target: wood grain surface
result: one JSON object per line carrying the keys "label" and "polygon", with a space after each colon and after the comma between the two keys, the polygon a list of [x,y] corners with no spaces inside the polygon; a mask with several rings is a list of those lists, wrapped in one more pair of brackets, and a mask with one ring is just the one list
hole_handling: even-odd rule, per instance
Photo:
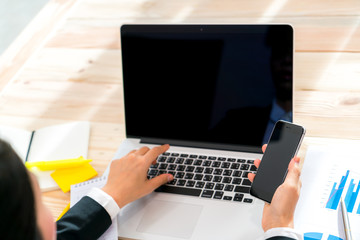
{"label": "wood grain surface", "polygon": [[[250,1],[240,0],[51,0],[0,58],[0,123],[25,128],[30,130],[50,125],[78,120],[91,121],[91,137],[88,157],[93,159],[93,165],[99,173],[103,173],[125,135],[123,104],[120,41],[120,26],[125,23],[227,23],[231,24],[250,23],[291,23],[295,30],[294,121],[305,126],[307,133],[300,155],[304,156],[308,144],[322,144],[360,139],[360,5],[358,0],[344,0],[340,1],[324,0],[313,1],[263,0]],[[44,200],[56,219],[69,201],[69,195],[58,191],[43,193]]]}

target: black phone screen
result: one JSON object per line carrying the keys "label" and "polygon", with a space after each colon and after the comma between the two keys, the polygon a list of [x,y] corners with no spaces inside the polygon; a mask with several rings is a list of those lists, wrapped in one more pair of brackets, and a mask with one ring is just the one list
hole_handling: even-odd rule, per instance
{"label": "black phone screen", "polygon": [[288,165],[296,153],[305,132],[304,127],[283,121],[278,121],[275,126],[264,154],[250,191],[252,195],[268,202],[271,202],[273,196],[276,190],[283,182],[287,173]]}

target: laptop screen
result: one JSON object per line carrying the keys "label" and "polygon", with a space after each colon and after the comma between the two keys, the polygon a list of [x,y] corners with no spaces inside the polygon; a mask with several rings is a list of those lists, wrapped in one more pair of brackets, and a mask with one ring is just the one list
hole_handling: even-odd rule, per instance
{"label": "laptop screen", "polygon": [[121,40],[126,130],[128,137],[135,137],[159,143],[176,143],[187,146],[213,147],[223,149],[260,152],[262,144],[267,143],[275,122],[280,119],[292,122],[293,92],[293,28],[288,25],[123,25],[121,29]]}

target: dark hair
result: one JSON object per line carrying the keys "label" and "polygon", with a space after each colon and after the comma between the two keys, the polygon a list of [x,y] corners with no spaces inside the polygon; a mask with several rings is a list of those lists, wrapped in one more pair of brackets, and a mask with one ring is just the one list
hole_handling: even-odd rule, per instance
{"label": "dark hair", "polygon": [[0,217],[0,233],[1,239],[38,239],[38,231],[36,221],[35,199],[29,175],[24,165],[19,157],[8,143],[0,139]]}

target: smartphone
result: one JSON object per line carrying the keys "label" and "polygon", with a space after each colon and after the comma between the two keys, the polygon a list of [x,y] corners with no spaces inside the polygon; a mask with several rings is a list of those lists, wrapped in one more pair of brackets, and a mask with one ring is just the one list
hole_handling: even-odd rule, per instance
{"label": "smartphone", "polygon": [[269,203],[271,203],[272,198],[276,190],[284,181],[287,174],[289,164],[292,158],[296,155],[305,134],[305,128],[301,126],[288,122],[280,120],[281,121],[276,122],[266,149],[264,153],[259,167],[250,190],[250,194]]}

